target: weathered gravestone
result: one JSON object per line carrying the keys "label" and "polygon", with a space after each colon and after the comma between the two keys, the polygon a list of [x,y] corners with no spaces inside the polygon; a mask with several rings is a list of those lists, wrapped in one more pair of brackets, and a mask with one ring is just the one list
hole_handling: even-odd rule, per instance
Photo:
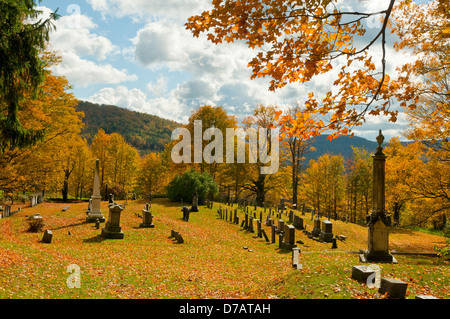
{"label": "weathered gravestone", "polygon": [[303,230],[304,228],[303,220],[300,216],[294,215],[293,218],[293,224],[296,229]]}
{"label": "weathered gravestone", "polygon": [[295,243],[295,227],[291,225],[286,225],[284,226],[283,237],[284,237],[282,241],[281,246],[282,249],[291,250],[297,246]]}
{"label": "weathered gravestone", "polygon": [[300,249],[295,247],[296,248],[292,248],[292,267],[296,269],[299,269],[301,265],[300,264],[299,260],[300,256]]}
{"label": "weathered gravestone", "polygon": [[124,208],[120,205],[115,203],[109,205],[109,213],[108,222],[106,223],[104,228],[102,228],[101,236],[107,239],[122,239],[124,238],[124,234],[121,229],[120,222],[120,216],[123,209]]}
{"label": "weathered gravestone", "polygon": [[183,212],[183,216],[182,219],[186,221],[189,221],[190,210],[187,206],[183,206],[181,210]]}
{"label": "weathered gravestone", "polygon": [[335,249],[339,248],[337,246],[337,238],[333,237],[331,241],[332,243],[332,247],[330,248]]}
{"label": "weathered gravestone", "polygon": [[190,210],[190,212],[198,212],[198,195],[197,190],[195,190],[194,195],[192,201],[192,206]]}
{"label": "weathered gravestone", "polygon": [[266,242],[269,242],[269,239],[265,231],[265,229],[261,229],[262,235],[263,235]]}
{"label": "weathered gravestone", "polygon": [[321,229],[322,228],[319,235],[319,239],[324,242],[331,242],[333,237],[332,228],[332,222],[328,220],[323,220]]}
{"label": "weathered gravestone", "polygon": [[284,220],[280,220],[282,219],[278,220],[277,234],[278,233],[283,232],[284,230],[284,225],[285,227]]}
{"label": "weathered gravestone", "polygon": [[363,282],[367,282],[367,280],[369,277],[370,276],[375,276],[376,272],[375,270],[365,265],[356,265],[358,266],[354,266],[353,265],[351,278],[358,281]]}
{"label": "weathered gravestone", "polygon": [[52,239],[52,237],[53,235],[51,230],[45,230],[45,231],[42,238],[42,242],[45,243],[51,243]]}
{"label": "weathered gravestone", "polygon": [[171,237],[173,237],[176,241],[176,243],[180,244],[184,243],[184,240],[180,233],[177,231],[171,230]]}
{"label": "weathered gravestone", "polygon": [[252,233],[254,232],[253,223],[253,218],[251,215],[249,218],[249,223],[248,228],[249,232],[253,232]]}
{"label": "weathered gravestone", "polygon": [[254,220],[256,221],[257,227],[257,237],[262,238],[262,226],[261,226],[262,224],[260,220],[258,219]]}
{"label": "weathered gravestone", "polygon": [[275,225],[271,225],[271,243],[275,243],[276,241],[276,227]]}
{"label": "weathered gravestone", "polygon": [[406,295],[406,292],[408,284],[405,282],[392,278],[381,278],[381,282],[380,287],[378,291],[382,294],[383,294],[387,293],[389,298],[395,298],[404,299]]}
{"label": "weathered gravestone", "polygon": [[313,229],[311,233],[312,236],[315,237],[319,237],[321,231],[321,227],[320,227],[321,222],[318,216],[316,216],[316,218],[314,220],[314,224]]}
{"label": "weathered gravestone", "polygon": [[149,205],[147,202],[145,209],[142,210],[143,214],[142,218],[143,220],[139,227],[142,228],[153,228],[155,227],[153,223],[153,217],[150,211],[149,210]]}

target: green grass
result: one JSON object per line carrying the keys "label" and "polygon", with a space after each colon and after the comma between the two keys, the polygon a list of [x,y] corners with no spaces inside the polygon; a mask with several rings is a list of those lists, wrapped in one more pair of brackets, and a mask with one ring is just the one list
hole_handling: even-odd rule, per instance
{"label": "green grass", "polygon": [[[296,230],[296,240],[301,239],[305,245],[297,245],[301,250],[301,269],[293,269],[291,265],[291,252],[279,251],[277,243],[271,244],[234,224],[219,218],[216,212],[218,204],[211,210],[201,206],[199,213],[191,213],[189,222],[182,221],[181,206],[158,198],[152,206],[155,228],[138,228],[141,219],[134,215],[144,209],[144,201],[130,201],[121,216],[121,226],[126,238],[119,240],[104,240],[100,235],[101,230],[84,222],[86,203],[44,203],[22,211],[8,218],[0,219],[0,298],[230,298],[384,298],[376,290],[351,279],[352,266],[359,264],[358,255],[352,252],[367,248],[367,227],[332,220],[334,233],[348,236],[346,242],[338,241],[338,250],[332,250],[331,245],[310,240],[300,231]],[[382,276],[395,277],[408,283],[407,298],[413,298],[417,294],[431,294],[440,298],[450,298],[450,281],[449,262],[433,257],[397,255],[398,265],[380,264]],[[390,238],[391,248],[401,252],[433,252],[433,245],[445,244],[445,238],[408,229],[393,229]],[[53,229],[53,239],[51,244],[40,243],[43,233],[26,233],[26,215],[41,213],[45,223],[44,229]],[[79,265],[81,272],[81,288],[68,288],[66,281],[71,274],[67,272],[67,267],[72,264]],[[169,237],[172,229],[180,232],[185,240],[185,244],[177,244]],[[307,229],[312,230],[312,222],[308,213],[304,219]],[[102,202],[102,213],[108,218],[107,202]],[[264,226],[270,240],[271,228]],[[240,209],[238,215],[242,221],[243,213]],[[62,212],[64,206],[70,206],[69,210]]]}

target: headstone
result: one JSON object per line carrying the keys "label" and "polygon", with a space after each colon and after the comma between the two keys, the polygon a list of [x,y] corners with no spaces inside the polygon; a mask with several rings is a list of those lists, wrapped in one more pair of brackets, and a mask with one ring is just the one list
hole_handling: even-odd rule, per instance
{"label": "headstone", "polygon": [[277,234],[278,233],[284,231],[284,220],[280,220],[282,219],[278,220]]}
{"label": "headstone", "polygon": [[294,214],[293,210],[290,210],[289,213],[289,223],[293,223],[294,221]]}
{"label": "headstone", "polygon": [[261,232],[264,237],[264,239],[267,241],[265,242],[269,242],[269,239],[265,231],[265,229],[261,229]]}
{"label": "headstone", "polygon": [[142,215],[143,221],[139,227],[142,228],[153,228],[155,227],[153,223],[153,217],[150,211],[149,210],[149,205],[147,202],[145,209],[142,210],[143,216]]}
{"label": "headstone", "polygon": [[291,225],[285,225],[283,234],[284,236],[281,246],[282,249],[291,250],[297,246],[295,243],[295,227]]}
{"label": "headstone", "polygon": [[275,243],[276,239],[276,227],[275,225],[271,225],[271,243]]}
{"label": "headstone", "polygon": [[183,212],[183,216],[182,219],[188,222],[189,220],[190,213],[190,209],[186,206],[183,206],[181,210]]}
{"label": "headstone", "polygon": [[248,229],[249,225],[248,211],[247,213],[246,211],[245,216],[245,220],[244,229]]}
{"label": "headstone", "polygon": [[254,232],[253,223],[253,218],[251,215],[249,218],[249,225],[248,230],[253,233]]}
{"label": "headstone", "polygon": [[184,240],[181,234],[179,233],[177,233],[176,240],[178,244],[180,244],[184,243]]}
{"label": "headstone", "polygon": [[101,222],[105,222],[105,218],[101,212],[101,199],[100,190],[99,167],[99,161],[97,158],[94,172],[94,176],[93,195],[91,196],[92,202],[92,206],[86,218],[87,223],[88,222],[95,222],[98,218]]}
{"label": "headstone", "polygon": [[406,292],[408,284],[407,283],[400,280],[395,279],[391,278],[383,278],[382,276],[380,287],[378,291],[379,291],[379,293],[383,294],[387,293],[389,298],[395,298],[404,299],[406,295]]}
{"label": "headstone", "polygon": [[353,265],[351,278],[358,281],[363,282],[367,282],[368,277],[376,274],[376,271],[373,269],[365,265],[357,265],[359,266],[354,266]]}
{"label": "headstone", "polygon": [[339,248],[337,246],[337,240],[334,236],[331,241],[332,241],[332,247],[330,248],[335,249]]}
{"label": "headstone", "polygon": [[109,205],[109,211],[108,222],[106,223],[104,228],[102,228],[101,236],[108,239],[122,239],[124,238],[124,234],[121,229],[120,222],[120,216],[123,209],[124,208],[120,205],[115,203],[113,203]]}
{"label": "headstone", "polygon": [[254,220],[256,221],[257,227],[257,237],[262,238],[262,231],[261,233],[262,228],[262,224],[260,220],[258,219]]}
{"label": "headstone", "polygon": [[190,212],[198,212],[198,195],[197,190],[195,190],[194,195],[192,201],[192,206],[190,210]]}
{"label": "headstone", "polygon": [[319,237],[321,231],[320,226],[321,226],[320,223],[321,223],[320,219],[316,216],[316,218],[314,220],[314,226],[312,231],[311,234],[314,237]]}
{"label": "headstone", "polygon": [[322,228],[319,235],[319,239],[324,242],[332,242],[333,235],[332,230],[332,222],[328,220],[323,220],[322,223]]}
{"label": "headstone", "polygon": [[303,219],[300,217],[296,215],[294,215],[293,218],[293,224],[296,229],[303,230],[304,228]]}
{"label": "headstone", "polygon": [[63,212],[67,211],[70,207],[71,206],[67,206],[62,209]]}
{"label": "headstone", "polygon": [[51,230],[45,230],[42,240],[43,243],[51,243],[52,239],[52,237],[53,235]]}
{"label": "headstone", "polygon": [[300,249],[298,248],[292,248],[292,267],[296,269],[298,269],[300,264],[299,262],[300,254]]}
{"label": "headstone", "polygon": [[114,203],[114,194],[110,193],[109,196],[109,202],[110,204]]}

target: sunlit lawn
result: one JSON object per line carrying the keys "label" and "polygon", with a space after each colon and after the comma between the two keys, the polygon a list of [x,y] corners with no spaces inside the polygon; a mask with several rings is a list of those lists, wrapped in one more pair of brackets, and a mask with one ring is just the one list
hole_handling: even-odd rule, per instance
{"label": "sunlit lawn", "polygon": [[[338,241],[338,249],[331,250],[331,244],[320,243],[310,239],[300,231],[296,229],[296,237],[305,243],[297,245],[301,250],[301,270],[294,270],[291,265],[291,252],[278,250],[278,243],[272,244],[232,223],[219,218],[217,213],[218,203],[212,210],[202,206],[199,212],[191,213],[189,222],[182,221],[181,207],[165,200],[156,200],[152,207],[155,228],[138,228],[141,221],[134,213],[141,213],[145,203],[141,201],[130,201],[122,213],[121,225],[126,238],[119,240],[104,240],[100,237],[101,229],[84,222],[87,203],[65,204],[44,203],[32,208],[25,208],[20,212],[8,218],[0,219],[0,298],[383,298],[377,290],[350,279],[352,267],[359,264],[358,255],[354,252],[367,247],[367,229],[362,226],[332,220],[334,233],[348,236],[345,242]],[[398,265],[380,264],[382,276],[397,278],[408,282],[407,299],[419,294],[430,294],[440,298],[450,298],[450,263],[434,257],[396,255]],[[419,232],[399,229],[392,232],[390,238],[391,248],[401,252],[433,252],[433,245],[445,243],[445,238]],[[44,217],[45,229],[52,229],[53,239],[51,244],[41,243],[43,233],[27,233],[27,216],[37,213]],[[66,281],[71,275],[66,268],[73,264],[79,265],[81,272],[81,288],[69,288]],[[178,245],[170,236],[172,230],[178,230],[186,241]],[[311,216],[307,213],[304,219],[307,229],[312,230]],[[107,202],[102,202],[102,213],[108,218]],[[270,240],[270,227],[264,226]],[[241,222],[244,212],[237,210]],[[69,210],[62,212],[62,207],[70,206]]]}

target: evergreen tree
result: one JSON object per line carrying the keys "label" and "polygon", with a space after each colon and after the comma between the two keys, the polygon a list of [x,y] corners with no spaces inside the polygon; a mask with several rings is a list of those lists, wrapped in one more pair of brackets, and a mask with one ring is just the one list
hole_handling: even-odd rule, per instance
{"label": "evergreen tree", "polygon": [[54,27],[51,20],[56,20],[59,16],[55,13],[51,14],[49,18],[44,20],[39,18],[40,11],[35,9],[36,1],[32,0],[8,0],[0,2],[0,152],[4,152],[6,148],[14,149],[32,145],[43,138],[44,130],[35,130],[25,129],[20,122],[18,113],[26,91],[32,92],[35,97],[38,92],[39,85],[43,82],[45,73],[45,65],[38,54],[45,48],[45,44],[49,39],[49,33]]}

